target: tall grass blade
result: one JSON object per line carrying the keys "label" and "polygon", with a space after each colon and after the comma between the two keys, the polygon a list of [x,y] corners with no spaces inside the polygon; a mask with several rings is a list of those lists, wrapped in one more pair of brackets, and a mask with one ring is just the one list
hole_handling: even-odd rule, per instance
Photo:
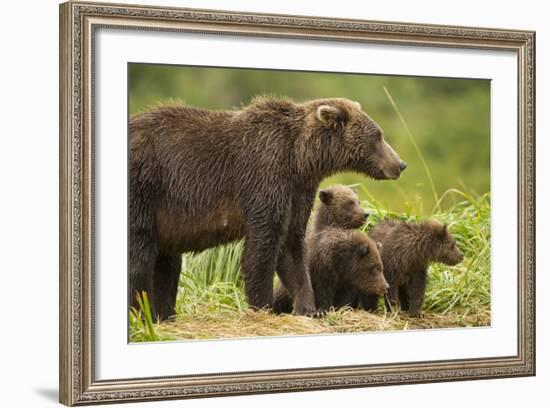
{"label": "tall grass blade", "polygon": [[438,196],[432,176],[424,156],[418,146],[413,135],[408,126],[401,112],[397,106],[393,98],[387,88],[384,85],[383,88],[393,108],[397,114],[410,140],[422,163],[428,178],[434,196],[434,200],[437,204],[435,205],[439,208],[440,204]]}

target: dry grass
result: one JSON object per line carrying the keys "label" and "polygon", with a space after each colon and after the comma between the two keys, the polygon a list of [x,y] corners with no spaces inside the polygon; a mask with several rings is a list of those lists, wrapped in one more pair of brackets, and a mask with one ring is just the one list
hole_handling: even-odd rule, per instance
{"label": "dry grass", "polygon": [[302,316],[286,315],[275,315],[265,311],[256,312],[248,310],[242,312],[234,311],[223,311],[213,316],[210,311],[206,310],[204,314],[199,313],[190,315],[180,316],[174,321],[154,325],[158,336],[164,340],[182,340],[219,339],[251,337],[347,333],[377,331],[423,329],[462,327],[477,327],[490,325],[490,312],[489,308],[474,314],[465,313],[457,310],[443,315],[435,313],[426,313],[423,318],[410,318],[405,314],[396,312],[387,314],[383,312],[374,313],[346,308],[330,312],[326,317],[317,319]]}

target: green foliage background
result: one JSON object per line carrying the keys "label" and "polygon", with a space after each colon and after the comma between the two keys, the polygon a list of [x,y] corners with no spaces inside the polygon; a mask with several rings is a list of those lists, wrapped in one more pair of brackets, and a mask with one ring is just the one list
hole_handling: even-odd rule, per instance
{"label": "green foliage background", "polygon": [[[425,159],[432,174],[437,193],[441,195],[450,188],[456,188],[477,196],[490,191],[490,80],[387,76],[359,74],[325,73],[245,69],[190,67],[146,64],[129,64],[129,114],[147,110],[159,103],[165,103],[170,100],[213,109],[237,109],[259,94],[268,94],[289,97],[298,102],[316,98],[345,97],[360,102],[366,112],[384,129],[386,139],[409,165],[398,181],[374,182],[361,175],[344,173],[325,180],[324,185],[337,183],[352,184],[361,183],[369,190],[361,194],[362,200],[372,196],[389,210],[398,211],[414,208],[417,213],[430,214],[435,204],[433,194],[420,159],[388,99],[384,91],[384,85],[396,102]],[[455,195],[448,194],[442,204],[442,208],[449,208],[457,199]]]}

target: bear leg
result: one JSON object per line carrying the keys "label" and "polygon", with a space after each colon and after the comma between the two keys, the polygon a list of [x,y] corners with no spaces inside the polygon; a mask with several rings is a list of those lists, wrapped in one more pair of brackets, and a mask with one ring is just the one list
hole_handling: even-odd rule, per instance
{"label": "bear leg", "polygon": [[422,307],[424,299],[425,292],[427,284],[427,275],[426,271],[420,271],[413,274],[413,275],[407,289],[409,296],[409,308],[408,313],[413,317],[422,317]]}
{"label": "bear leg", "polygon": [[335,308],[340,308],[348,306],[356,310],[359,306],[359,296],[358,291],[349,286],[345,286],[344,288],[341,288],[336,292],[334,304]]}
{"label": "bear leg", "polygon": [[137,170],[130,165],[130,186],[129,209],[130,214],[129,221],[129,252],[128,289],[129,305],[139,310],[139,306],[136,296],[146,292],[152,307],[153,291],[153,283],[155,264],[159,252],[158,243],[154,231],[154,213],[140,192],[146,188],[137,182],[141,179],[132,173]]}
{"label": "bear leg", "polygon": [[273,313],[279,314],[284,313],[291,313],[293,304],[292,298],[285,286],[281,283],[275,290],[273,298]]}
{"label": "bear leg", "polygon": [[305,265],[305,245],[303,237],[290,235],[287,239],[279,254],[277,262],[277,272],[280,278],[293,300],[294,313],[298,315],[312,315],[316,313],[315,298],[309,274]]}
{"label": "bear leg", "polygon": [[409,309],[409,297],[408,292],[406,286],[401,286],[403,287],[399,287],[398,292],[401,310],[404,311],[408,311]]}
{"label": "bear leg", "polygon": [[391,285],[390,283],[390,287],[385,297],[385,301],[386,307],[389,311],[394,311],[396,307],[399,307],[400,305],[399,303],[398,288],[396,285]]}
{"label": "bear leg", "polygon": [[275,234],[262,234],[249,231],[245,240],[244,249],[241,259],[241,268],[245,284],[245,291],[250,307],[257,309],[271,308],[273,296],[273,282],[279,239]]}
{"label": "bear leg", "polygon": [[161,255],[157,257],[155,266],[153,283],[154,285],[152,300],[155,313],[159,320],[166,320],[174,315],[175,311],[175,306],[179,279],[182,263],[181,254],[175,255]]}
{"label": "bear leg", "polygon": [[379,297],[378,295],[370,294],[360,294],[360,303],[363,309],[367,311],[372,312],[376,311],[378,308],[378,303]]}
{"label": "bear leg", "polygon": [[137,295],[141,295],[144,291],[150,299],[154,298],[153,287],[153,276],[157,254],[154,248],[142,246],[134,245],[137,242],[131,240],[131,247],[129,257],[129,285],[128,290],[129,302],[129,306],[139,310],[139,305],[137,301]]}

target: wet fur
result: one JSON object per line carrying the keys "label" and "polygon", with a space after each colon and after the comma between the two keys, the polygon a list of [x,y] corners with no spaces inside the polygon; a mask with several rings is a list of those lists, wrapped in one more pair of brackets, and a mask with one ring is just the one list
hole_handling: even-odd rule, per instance
{"label": "wet fur", "polygon": [[[384,274],[390,287],[387,296],[386,303],[388,307],[397,306],[416,318],[421,316],[428,276],[427,275],[428,266],[435,261],[449,265],[455,265],[463,260],[463,255],[456,246],[455,241],[445,225],[433,220],[416,223],[397,221],[382,221],[373,227],[369,234],[374,239],[382,244],[380,253],[384,268]],[[363,295],[356,293],[343,293],[341,302],[347,301],[353,306],[361,306],[368,310],[376,310],[378,303],[378,297],[373,295]]]}
{"label": "wet fur", "polygon": [[[369,215],[360,207],[358,198],[355,192],[349,188],[341,185],[336,185],[320,191],[319,195],[321,202],[313,215],[313,219],[307,231],[306,239],[307,253],[307,264],[310,275],[315,296],[316,306],[322,313],[336,305],[335,300],[340,292],[345,291],[356,290],[362,293],[383,293],[387,286],[382,273],[382,265],[376,244],[364,234],[352,229],[362,226]],[[289,313],[293,310],[290,294],[283,283],[275,290],[273,309],[275,313]]]}
{"label": "wet fur", "polygon": [[295,311],[300,314],[311,314],[315,308],[311,284],[304,263],[304,236],[315,193],[321,180],[339,171],[350,170],[361,172],[375,179],[399,178],[399,157],[383,139],[381,129],[354,102],[344,99],[317,100],[299,104],[283,99],[257,98],[249,106],[233,111],[214,111],[188,106],[166,106],[131,117],[129,129],[129,305],[137,306],[135,293],[148,292],[154,316],[164,320],[174,313],[175,295],[181,264],[172,260],[184,252],[196,252],[246,237],[241,265],[248,302],[254,308],[271,307],[273,292],[273,275],[275,270],[292,295]]}
{"label": "wet fur", "polygon": [[[308,237],[308,265],[317,308],[322,314],[336,305],[335,301],[338,293],[351,287],[361,293],[383,293],[387,287],[382,271],[382,264],[376,243],[365,234],[359,231],[331,227]],[[276,289],[273,312],[280,313],[288,313],[292,312],[289,292],[283,284]]]}

